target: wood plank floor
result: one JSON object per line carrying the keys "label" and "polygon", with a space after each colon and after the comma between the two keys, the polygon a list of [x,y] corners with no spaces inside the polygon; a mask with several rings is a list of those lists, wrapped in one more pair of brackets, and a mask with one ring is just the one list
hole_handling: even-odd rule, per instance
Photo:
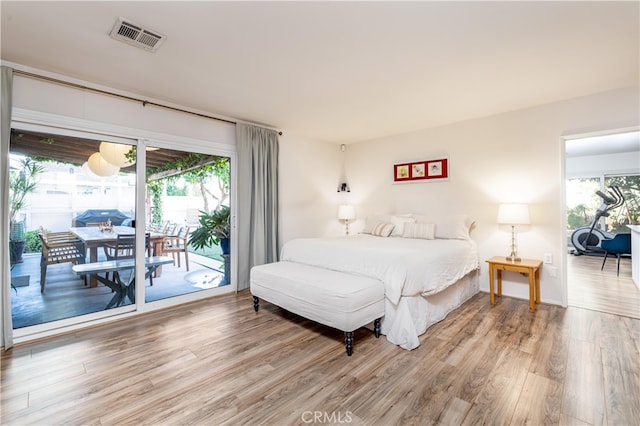
{"label": "wood plank floor", "polygon": [[607,259],[604,269],[600,270],[604,258],[593,256],[575,256],[569,255],[567,259],[568,285],[568,304],[572,306],[636,318],[640,319],[640,291],[631,278],[631,258],[621,258],[620,275],[616,275],[616,258]]}
{"label": "wood plank floor", "polygon": [[1,355],[1,421],[2,425],[53,424],[104,425],[148,425],[339,424],[379,425],[432,424],[581,424],[640,425],[640,320],[573,307],[567,309],[543,304],[530,314],[527,301],[503,297],[491,308],[486,293],[480,293],[421,336],[421,346],[413,351],[402,350],[363,328],[355,333],[354,355],[346,357],[342,333],[313,323],[264,302],[258,314],[253,311],[250,294],[245,291],[237,295],[224,296],[19,346]]}

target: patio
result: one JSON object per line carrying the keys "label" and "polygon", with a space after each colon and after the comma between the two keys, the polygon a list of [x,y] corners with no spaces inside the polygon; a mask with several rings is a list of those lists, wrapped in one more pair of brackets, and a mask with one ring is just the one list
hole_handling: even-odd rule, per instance
{"label": "patio", "polygon": [[[12,313],[14,329],[104,310],[113,296],[110,289],[102,285],[92,288],[85,286],[82,278],[73,273],[71,262],[47,266],[46,287],[45,293],[40,293],[40,253],[28,253],[23,256],[24,262],[12,265],[12,283],[16,286],[12,293]],[[145,283],[146,302],[163,299],[228,284],[222,282],[224,275],[220,261],[208,258],[194,253],[189,253],[190,270],[187,272],[183,264],[181,268],[171,265],[164,265],[161,276],[153,279],[154,286],[150,286],[148,279]],[[17,278],[29,276],[28,281],[24,278]],[[28,285],[22,286],[26,281]]]}

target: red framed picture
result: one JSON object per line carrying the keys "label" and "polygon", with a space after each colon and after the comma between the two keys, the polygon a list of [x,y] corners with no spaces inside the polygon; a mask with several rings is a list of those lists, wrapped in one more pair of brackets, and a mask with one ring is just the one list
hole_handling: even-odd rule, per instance
{"label": "red framed picture", "polygon": [[449,166],[447,157],[438,159],[396,164],[394,166],[394,182],[429,180],[436,180],[447,179],[449,176]]}

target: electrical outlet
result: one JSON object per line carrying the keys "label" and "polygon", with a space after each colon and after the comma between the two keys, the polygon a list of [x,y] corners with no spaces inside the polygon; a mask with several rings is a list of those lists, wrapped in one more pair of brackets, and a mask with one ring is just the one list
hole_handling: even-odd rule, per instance
{"label": "electrical outlet", "polygon": [[546,267],[548,268],[544,268],[548,271],[548,275],[551,277],[557,277],[557,268],[555,267]]}
{"label": "electrical outlet", "polygon": [[553,262],[553,257],[551,253],[545,253],[544,256],[544,263],[547,264],[552,264]]}

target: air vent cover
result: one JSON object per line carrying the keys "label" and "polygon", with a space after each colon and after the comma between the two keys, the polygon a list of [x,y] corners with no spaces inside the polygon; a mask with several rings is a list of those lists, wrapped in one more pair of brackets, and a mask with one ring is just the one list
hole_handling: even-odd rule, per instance
{"label": "air vent cover", "polygon": [[129,20],[119,17],[109,35],[113,38],[138,47],[151,52],[155,52],[164,41],[166,37],[154,31],[133,23]]}

